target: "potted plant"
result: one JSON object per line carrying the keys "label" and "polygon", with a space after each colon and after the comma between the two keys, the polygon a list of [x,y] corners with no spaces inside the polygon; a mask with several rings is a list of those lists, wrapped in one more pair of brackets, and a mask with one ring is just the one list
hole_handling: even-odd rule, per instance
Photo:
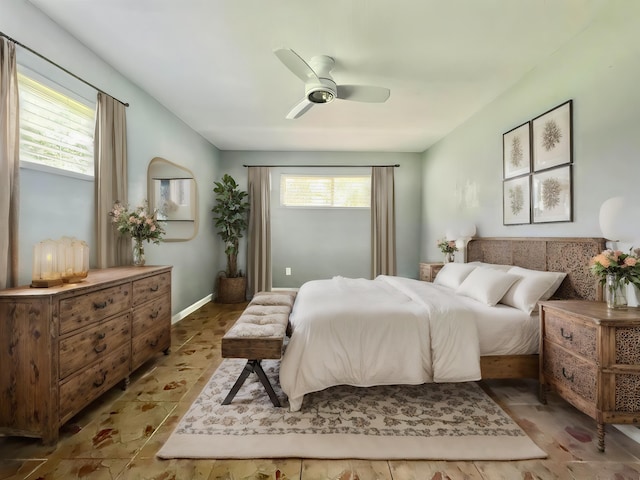
{"label": "potted plant", "polygon": [[234,178],[226,173],[220,182],[215,182],[214,190],[216,203],[212,210],[216,228],[225,245],[225,252],[227,259],[227,269],[218,275],[217,301],[221,303],[238,303],[246,300],[246,279],[238,268],[237,259],[239,244],[239,240],[248,226],[248,220],[249,204],[247,200],[248,193],[240,189]]}

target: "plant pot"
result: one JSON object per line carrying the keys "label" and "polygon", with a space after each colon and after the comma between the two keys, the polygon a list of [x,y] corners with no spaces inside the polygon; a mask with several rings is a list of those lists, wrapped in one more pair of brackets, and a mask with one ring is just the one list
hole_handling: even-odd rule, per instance
{"label": "plant pot", "polygon": [[219,277],[218,281],[217,298],[217,303],[229,304],[245,302],[246,300],[246,277],[234,277],[236,278]]}

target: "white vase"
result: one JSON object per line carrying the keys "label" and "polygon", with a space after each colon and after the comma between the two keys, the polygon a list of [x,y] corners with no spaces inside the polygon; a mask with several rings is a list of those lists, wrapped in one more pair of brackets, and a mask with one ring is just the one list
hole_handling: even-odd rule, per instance
{"label": "white vase", "polygon": [[455,260],[455,254],[452,252],[446,252],[444,258],[444,263],[453,263]]}

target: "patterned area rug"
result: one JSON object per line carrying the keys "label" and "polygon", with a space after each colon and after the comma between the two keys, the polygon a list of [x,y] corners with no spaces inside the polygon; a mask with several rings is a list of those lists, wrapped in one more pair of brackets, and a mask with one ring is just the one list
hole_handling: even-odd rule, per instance
{"label": "patterned area rug", "polygon": [[515,460],[547,457],[523,431],[476,383],[432,384],[413,386],[385,386],[365,388],[341,386],[306,395],[301,411],[291,413],[277,384],[279,361],[262,361],[263,366],[285,408],[274,408],[256,375],[252,373],[230,405],[220,405],[244,366],[245,360],[225,359],[157,455],[161,458],[312,458],[465,460]]}

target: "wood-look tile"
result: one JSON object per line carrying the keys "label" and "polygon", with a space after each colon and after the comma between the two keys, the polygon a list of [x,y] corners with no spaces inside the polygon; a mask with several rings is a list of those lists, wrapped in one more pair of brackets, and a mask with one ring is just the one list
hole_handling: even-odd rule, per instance
{"label": "wood-look tile", "polygon": [[110,411],[103,414],[79,433],[68,439],[62,440],[53,456],[67,459],[90,458],[109,458],[132,459],[147,442],[156,430],[174,410],[176,404],[169,402],[130,402],[120,401],[115,403]]}
{"label": "wood-look tile", "polygon": [[476,466],[484,478],[488,480],[511,480],[515,479],[540,480],[570,480],[574,479],[565,462],[555,462],[543,460],[532,460],[530,461],[504,462],[475,462]]}
{"label": "wood-look tile", "polygon": [[392,480],[389,462],[385,461],[351,460],[328,460],[304,459],[302,462],[302,480]]}
{"label": "wood-look tile", "polygon": [[133,384],[131,384],[125,395],[120,399],[123,401],[138,401],[145,402],[149,401],[164,402],[178,402],[193,386],[202,374],[202,369],[198,368],[178,367],[180,368],[159,366],[155,368],[152,375],[148,375],[141,378]]}
{"label": "wood-look tile", "polygon": [[25,478],[46,462],[46,459],[34,459],[30,460],[0,460],[0,480],[16,480]]}
{"label": "wood-look tile", "polygon": [[481,480],[484,478],[472,462],[423,461],[397,461],[393,460],[389,462],[391,473],[393,480]]}
{"label": "wood-look tile", "polygon": [[250,460],[219,460],[215,462],[208,480],[300,480],[301,460],[297,459],[252,459]]}
{"label": "wood-look tile", "polygon": [[180,480],[205,480],[209,479],[216,460],[199,460],[191,459],[169,460],[162,460],[153,458],[136,458],[128,464],[118,477],[118,480],[167,480],[171,479]]}
{"label": "wood-look tile", "polygon": [[103,480],[113,480],[117,478],[124,469],[128,462],[128,459],[61,459],[55,458],[49,460],[24,480],[67,480],[80,479]]}

